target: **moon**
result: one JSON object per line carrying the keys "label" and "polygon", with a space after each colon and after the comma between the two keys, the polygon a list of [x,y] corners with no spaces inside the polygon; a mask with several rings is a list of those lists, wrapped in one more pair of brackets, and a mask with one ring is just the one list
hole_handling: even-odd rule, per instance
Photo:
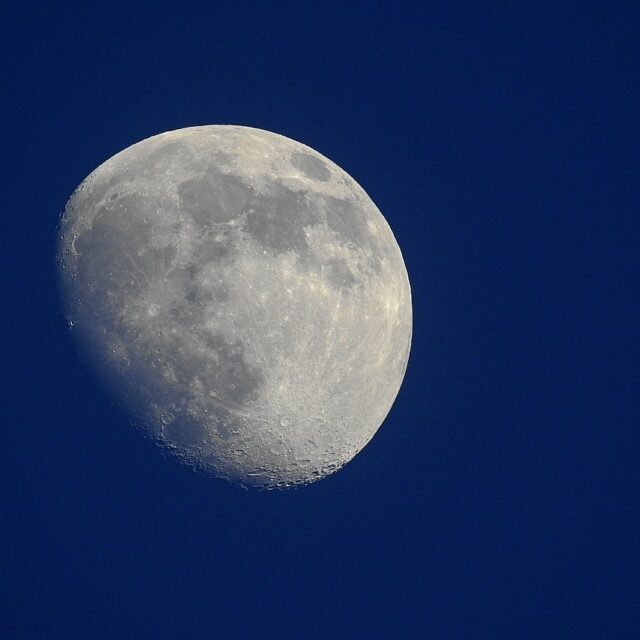
{"label": "moon", "polygon": [[132,145],[103,163],[80,184],[68,202],[58,228],[57,256],[60,291],[67,321],[90,365],[118,402],[153,439],[189,464],[246,487],[281,488],[314,482],[342,468],[371,440],[389,412],[404,378],[411,344],[412,318],[410,285],[402,254],[386,220],[366,193],[344,170],[310,147],[272,132],[243,126],[215,125],[172,130]]}

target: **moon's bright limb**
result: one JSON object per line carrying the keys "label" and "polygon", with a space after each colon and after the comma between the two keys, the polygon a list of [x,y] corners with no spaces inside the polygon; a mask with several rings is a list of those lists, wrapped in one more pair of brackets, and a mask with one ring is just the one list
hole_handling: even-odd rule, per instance
{"label": "moon's bright limb", "polygon": [[185,460],[241,484],[270,487],[309,483],[338,470],[366,445],[387,415],[402,382],[410,349],[412,318],[409,282],[401,253],[386,220],[360,186],[344,171],[311,148],[274,133],[242,126],[205,126],[178,130],[151,137],[122,151],[97,168],[73,193],[61,220],[58,242],[61,289],[68,321],[99,373],[118,397],[155,438]]}

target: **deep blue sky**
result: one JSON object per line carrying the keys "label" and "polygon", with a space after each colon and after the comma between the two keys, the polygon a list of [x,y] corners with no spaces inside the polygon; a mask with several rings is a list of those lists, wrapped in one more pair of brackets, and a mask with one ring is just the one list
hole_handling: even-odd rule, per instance
{"label": "deep blue sky", "polygon": [[[637,364],[632,352],[639,290],[630,288],[638,267],[634,229],[638,213],[640,18],[637,2],[242,3],[132,2],[14,3],[2,17],[3,163],[2,235],[4,352],[3,359],[0,620],[2,638],[150,638],[414,638],[418,639],[637,638],[639,624],[638,473]],[[288,492],[248,493],[185,468],[142,438],[98,390],[77,360],[53,288],[53,245],[57,218],[73,188],[97,165],[126,146],[164,130],[213,123],[249,125],[278,132],[310,145],[342,166],[365,188],[387,218],[404,253],[414,293],[414,343],[405,382],[389,417],[370,445],[340,473],[308,488]]]}

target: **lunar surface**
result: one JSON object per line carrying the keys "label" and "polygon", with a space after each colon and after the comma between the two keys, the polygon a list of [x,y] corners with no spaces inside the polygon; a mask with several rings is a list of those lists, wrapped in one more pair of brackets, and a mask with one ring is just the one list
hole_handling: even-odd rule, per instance
{"label": "lunar surface", "polygon": [[186,462],[245,486],[282,487],[313,482],[341,468],[370,441],[390,410],[404,377],[410,348],[412,325],[410,287],[402,256],[388,223],[361,187],[337,165],[305,145],[267,131],[238,126],[202,126],[167,132],[139,142],[112,157],[87,177],[70,198],[60,221],[57,252],[62,296],[67,320],[89,362],[119,402],[153,438]]}

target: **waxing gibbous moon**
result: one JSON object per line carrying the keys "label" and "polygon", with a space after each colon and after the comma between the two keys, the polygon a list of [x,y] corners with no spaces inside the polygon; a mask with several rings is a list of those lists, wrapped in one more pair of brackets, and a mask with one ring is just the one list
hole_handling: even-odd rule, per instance
{"label": "waxing gibbous moon", "polygon": [[242,126],[201,126],[167,132],[139,142],[112,157],[90,174],[72,195],[60,220],[57,252],[61,290],[67,321],[89,361],[116,399],[154,439],[191,464],[245,486],[282,487],[313,482],[341,468],[369,442],[386,417],[399,390],[408,361],[412,328],[410,286],[403,258],[389,225],[367,194],[345,171],[313,149],[278,134]]}

